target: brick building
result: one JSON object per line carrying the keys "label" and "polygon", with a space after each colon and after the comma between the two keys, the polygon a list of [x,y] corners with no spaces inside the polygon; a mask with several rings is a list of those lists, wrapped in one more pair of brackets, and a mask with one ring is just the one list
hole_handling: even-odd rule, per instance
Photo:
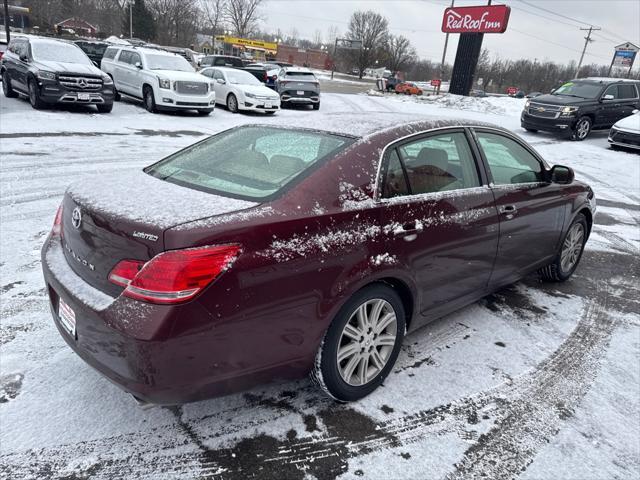
{"label": "brick building", "polygon": [[278,61],[291,63],[298,66],[306,66],[312,68],[329,70],[331,67],[331,58],[325,50],[309,49],[300,48],[282,44],[278,44],[276,59]]}

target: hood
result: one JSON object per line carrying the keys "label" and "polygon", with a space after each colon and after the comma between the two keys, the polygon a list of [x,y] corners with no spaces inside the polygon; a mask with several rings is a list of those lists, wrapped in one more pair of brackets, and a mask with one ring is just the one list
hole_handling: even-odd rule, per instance
{"label": "hood", "polygon": [[153,177],[140,170],[131,172],[112,174],[89,178],[72,184],[67,191],[75,202],[92,211],[99,211],[103,216],[132,222],[162,230],[196,220],[246,209],[258,205],[255,203],[216,195],[195,190]]}
{"label": "hood", "polygon": [[211,79],[199,73],[193,72],[186,72],[174,70],[151,70],[149,71],[157,74],[157,75],[176,81],[183,81],[202,82],[209,83]]}
{"label": "hood", "polygon": [[568,106],[578,106],[595,102],[597,99],[586,99],[575,97],[559,95],[545,94],[529,99],[532,103],[543,103],[553,105]]}
{"label": "hood", "polygon": [[272,89],[262,85],[237,85],[236,83],[235,87],[237,87],[244,92],[262,96],[273,97],[274,99],[278,99],[278,95]]}
{"label": "hood", "polygon": [[81,74],[102,77],[105,75],[100,69],[91,64],[68,63],[52,61],[37,61],[35,62],[41,70],[45,70],[57,73]]}
{"label": "hood", "polygon": [[638,112],[622,119],[617,122],[614,126],[615,128],[627,131],[635,132],[640,134],[640,112]]}

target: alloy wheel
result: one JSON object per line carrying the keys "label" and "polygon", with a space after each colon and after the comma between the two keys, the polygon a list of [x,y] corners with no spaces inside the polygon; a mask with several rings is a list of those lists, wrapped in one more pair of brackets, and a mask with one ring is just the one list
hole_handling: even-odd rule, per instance
{"label": "alloy wheel", "polygon": [[29,92],[29,99],[32,106],[35,106],[37,101],[37,94],[35,85],[33,81],[31,81],[28,88]]}
{"label": "alloy wheel", "polygon": [[236,98],[233,94],[229,96],[228,101],[228,109],[233,113],[235,113],[237,110],[237,102]]}
{"label": "alloy wheel", "polygon": [[576,265],[582,251],[584,235],[584,226],[580,223],[576,223],[572,227],[567,235],[563,244],[561,255],[561,267],[564,272],[568,272]]}
{"label": "alloy wheel", "polygon": [[576,128],[577,135],[579,139],[585,139],[588,134],[590,130],[590,124],[589,120],[585,119],[579,122]]}
{"label": "alloy wheel", "polygon": [[396,342],[397,332],[397,320],[396,313],[390,303],[385,300],[377,298],[369,300],[359,306],[352,314],[342,331],[337,352],[337,364],[341,378],[348,384],[352,386],[363,386],[372,380],[382,371],[389,360]]}

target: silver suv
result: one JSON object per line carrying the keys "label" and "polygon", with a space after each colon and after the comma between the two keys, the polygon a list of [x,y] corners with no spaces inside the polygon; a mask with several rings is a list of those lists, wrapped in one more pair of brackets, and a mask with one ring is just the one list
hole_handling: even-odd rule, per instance
{"label": "silver suv", "polygon": [[309,69],[298,67],[287,67],[281,69],[278,74],[275,84],[275,90],[280,94],[281,102],[281,107],[292,104],[312,105],[314,110],[320,109],[320,86],[319,81]]}

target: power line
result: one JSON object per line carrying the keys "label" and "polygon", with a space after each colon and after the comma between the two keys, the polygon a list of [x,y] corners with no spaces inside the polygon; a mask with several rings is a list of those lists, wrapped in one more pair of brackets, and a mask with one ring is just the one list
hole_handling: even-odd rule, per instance
{"label": "power line", "polygon": [[566,15],[558,13],[540,6],[530,3],[525,0],[517,0],[520,2],[533,8],[535,8],[557,16],[576,22],[580,24],[592,26],[591,22],[586,22],[582,20],[570,17]]}

